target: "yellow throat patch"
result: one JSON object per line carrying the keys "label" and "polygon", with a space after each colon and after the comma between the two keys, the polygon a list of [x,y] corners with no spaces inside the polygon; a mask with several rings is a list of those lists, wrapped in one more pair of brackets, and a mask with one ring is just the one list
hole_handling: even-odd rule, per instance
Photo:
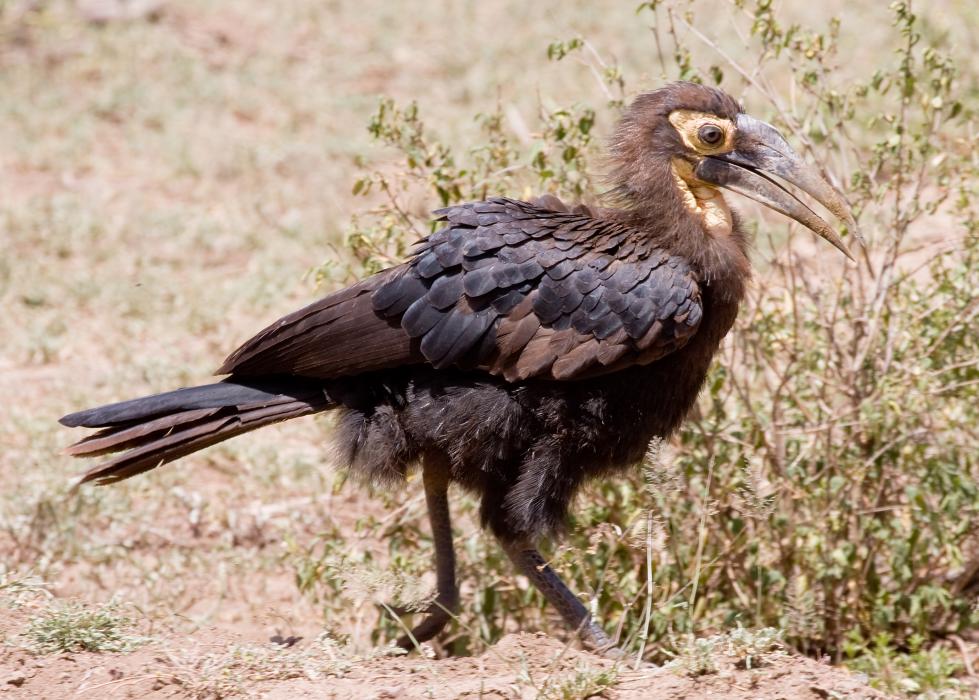
{"label": "yellow throat patch", "polygon": [[715,236],[729,236],[733,226],[732,214],[721,190],[697,179],[689,162],[681,158],[674,158],[672,162],[672,173],[679,191],[688,210],[700,219],[708,233]]}

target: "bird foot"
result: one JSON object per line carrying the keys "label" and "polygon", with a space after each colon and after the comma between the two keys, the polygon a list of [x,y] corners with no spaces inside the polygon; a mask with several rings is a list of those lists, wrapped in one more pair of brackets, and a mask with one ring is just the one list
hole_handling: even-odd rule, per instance
{"label": "bird foot", "polygon": [[396,642],[397,646],[408,651],[414,650],[417,646],[432,639],[441,632],[451,619],[451,614],[445,611],[437,611],[429,614],[418,624],[411,628],[409,632],[399,637]]}
{"label": "bird foot", "polygon": [[417,614],[424,614],[425,618],[397,640],[396,645],[408,651],[415,649],[418,645],[431,639],[441,632],[455,614],[458,604],[458,596],[438,596],[433,600],[427,602],[423,601],[401,605],[381,605],[382,609],[400,617]]}

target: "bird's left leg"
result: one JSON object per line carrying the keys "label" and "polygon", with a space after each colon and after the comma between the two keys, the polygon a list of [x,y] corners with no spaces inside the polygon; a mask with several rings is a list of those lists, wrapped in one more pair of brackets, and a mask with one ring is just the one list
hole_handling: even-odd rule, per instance
{"label": "bird's left leg", "polygon": [[501,540],[501,544],[508,556],[520,572],[527,576],[533,584],[557,610],[567,625],[576,631],[585,645],[598,653],[611,658],[621,658],[624,654],[615,645],[605,632],[593,619],[589,611],[579,599],[563,582],[554,570],[550,567],[536,548],[528,540],[519,540],[508,542]]}
{"label": "bird's left leg", "polygon": [[451,523],[447,494],[449,481],[449,466],[446,459],[426,458],[423,464],[423,480],[435,554],[436,584],[436,597],[427,610],[425,619],[396,641],[399,647],[409,650],[437,635],[451,619],[457,608],[459,600],[455,571],[455,557],[452,538]]}

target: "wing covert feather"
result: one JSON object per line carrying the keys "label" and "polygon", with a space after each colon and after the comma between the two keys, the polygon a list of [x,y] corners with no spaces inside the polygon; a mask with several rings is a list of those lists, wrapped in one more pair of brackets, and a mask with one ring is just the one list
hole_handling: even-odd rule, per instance
{"label": "wing covert feather", "polygon": [[639,232],[617,223],[594,218],[589,209],[571,212],[552,197],[541,206],[502,198],[447,208],[435,213],[445,225],[422,242],[408,266],[374,293],[374,311],[402,327],[411,337],[421,339],[420,352],[435,367],[457,366],[481,369],[514,382],[535,377],[565,380],[595,375],[633,364],[646,364],[680,348],[696,333],[702,313],[700,290],[693,272],[684,261],[652,246]]}

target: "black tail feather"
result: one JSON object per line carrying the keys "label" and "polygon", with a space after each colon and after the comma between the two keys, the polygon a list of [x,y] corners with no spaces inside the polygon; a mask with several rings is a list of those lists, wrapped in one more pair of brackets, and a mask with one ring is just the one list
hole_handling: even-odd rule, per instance
{"label": "black tail feather", "polygon": [[91,457],[121,452],[118,456],[93,468],[84,475],[79,483],[95,480],[99,483],[112,483],[149,470],[235,436],[269,424],[329,409],[335,405],[318,383],[290,378],[242,383],[233,379],[209,385],[194,387],[95,408],[68,415],[60,420],[64,425],[104,428],[68,448],[67,453],[81,457]]}
{"label": "black tail feather", "polygon": [[59,422],[68,427],[87,427],[92,428],[116,426],[185,410],[205,408],[218,408],[231,405],[258,403],[284,396],[291,396],[298,399],[320,391],[319,385],[294,377],[275,377],[262,380],[245,380],[230,378],[214,384],[184,388],[159,394],[101,406],[69,414],[61,418]]}

